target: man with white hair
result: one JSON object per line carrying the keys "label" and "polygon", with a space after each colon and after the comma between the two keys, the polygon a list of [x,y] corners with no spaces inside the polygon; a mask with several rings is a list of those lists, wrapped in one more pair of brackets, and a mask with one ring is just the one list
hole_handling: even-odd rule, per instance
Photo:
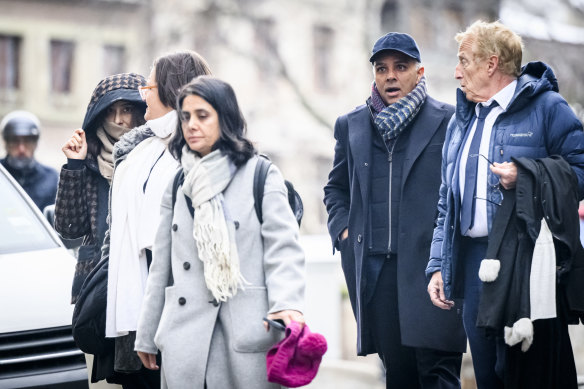
{"label": "man with white hair", "polygon": [[[533,234],[548,225],[553,233],[554,224],[561,225],[553,240],[565,238],[564,243],[577,236],[577,226],[569,231],[567,222],[577,218],[577,200],[584,198],[584,134],[581,123],[558,91],[558,84],[552,69],[542,62],[531,62],[521,67],[523,44],[519,36],[499,22],[489,23],[478,21],[454,37],[459,42],[458,61],[454,76],[460,83],[455,114],[449,123],[444,146],[438,215],[426,274],[429,279],[428,292],[434,305],[449,311],[455,299],[463,298],[463,322],[468,339],[478,388],[524,387],[576,388],[576,374],[567,326],[576,303],[582,304],[583,297],[572,295],[582,287],[570,288],[575,276],[582,273],[578,266],[578,247],[565,245],[559,251],[557,267],[548,254],[544,263],[551,263],[551,284],[532,295],[530,289],[536,261]],[[541,317],[534,316],[533,295],[552,296],[548,302],[551,312]],[[522,345],[515,323],[525,323],[533,329]],[[570,251],[570,266],[561,266],[561,255]],[[549,174],[551,167],[564,174],[565,180],[559,184],[560,174]],[[562,214],[563,220],[550,216],[550,209]],[[511,228],[501,228],[501,221],[514,223]],[[527,296],[527,304],[513,297]],[[493,318],[498,317],[492,328],[487,319]],[[501,287],[504,277],[508,285],[507,290]],[[499,288],[496,293],[490,294],[493,288]]]}

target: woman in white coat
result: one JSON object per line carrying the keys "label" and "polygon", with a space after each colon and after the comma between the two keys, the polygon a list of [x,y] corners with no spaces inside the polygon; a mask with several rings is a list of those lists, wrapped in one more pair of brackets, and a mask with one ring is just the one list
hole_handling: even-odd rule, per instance
{"label": "woman in white coat", "polygon": [[139,88],[140,93],[147,106],[144,117],[147,121],[145,125],[136,128],[127,133],[115,144],[113,152],[114,171],[110,195],[109,229],[106,233],[102,250],[102,260],[109,259],[108,274],[105,337],[115,339],[114,371],[129,374],[123,388],[158,388],[160,384],[159,374],[143,368],[142,364],[133,349],[139,313],[147,278],[152,249],[160,215],[160,202],[165,189],[179,167],[179,162],[172,156],[167,147],[178,123],[176,104],[179,89],[197,76],[210,73],[207,62],[194,51],[182,51],[159,57],[155,60],[146,85]]}
{"label": "woman in white coat", "polygon": [[298,242],[298,225],[288,203],[286,186],[278,169],[272,164],[267,177],[262,203],[263,223],[259,222],[254,209],[253,186],[254,171],[258,158],[252,144],[245,137],[246,125],[230,85],[212,77],[200,76],[183,88],[178,99],[180,126],[168,148],[179,159],[184,170],[184,183],[179,187],[173,208],[173,182],[169,185],[162,199],[160,225],[155,241],[153,258],[138,326],[135,348],[146,368],[157,369],[155,356],[160,349],[162,356],[162,387],[211,389],[230,388],[279,388],[266,380],[265,352],[283,336],[275,330],[266,331],[261,318],[282,319],[286,325],[293,320],[304,324],[302,313],[305,287],[304,254]]}

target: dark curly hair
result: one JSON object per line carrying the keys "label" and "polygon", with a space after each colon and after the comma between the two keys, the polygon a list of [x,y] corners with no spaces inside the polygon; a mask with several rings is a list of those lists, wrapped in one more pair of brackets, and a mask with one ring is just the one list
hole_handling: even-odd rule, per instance
{"label": "dark curly hair", "polygon": [[[212,106],[218,114],[220,135],[212,150],[222,150],[236,166],[240,166],[250,159],[256,152],[252,143],[245,136],[247,128],[245,120],[241,112],[234,92],[231,86],[225,82],[210,76],[199,76],[182,88],[177,99],[177,110],[179,118],[183,116],[181,110],[184,99],[190,95],[199,96]],[[170,152],[180,162],[183,147],[186,143],[180,119],[176,130],[168,146]]]}

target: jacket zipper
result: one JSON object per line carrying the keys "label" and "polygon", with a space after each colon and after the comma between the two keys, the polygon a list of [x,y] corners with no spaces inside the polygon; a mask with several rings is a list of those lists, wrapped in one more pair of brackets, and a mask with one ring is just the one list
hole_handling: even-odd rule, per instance
{"label": "jacket zipper", "polygon": [[392,234],[392,213],[391,209],[392,203],[392,172],[393,168],[392,159],[394,149],[397,142],[398,136],[394,141],[392,145],[391,150],[388,149],[389,155],[388,153],[389,173],[389,188],[388,211],[388,218],[389,216],[388,223],[389,228],[388,231],[388,245],[387,249],[389,254],[391,252]]}

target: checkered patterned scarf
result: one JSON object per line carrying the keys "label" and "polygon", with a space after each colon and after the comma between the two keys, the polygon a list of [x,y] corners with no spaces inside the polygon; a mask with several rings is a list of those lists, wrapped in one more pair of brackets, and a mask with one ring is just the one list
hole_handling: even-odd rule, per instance
{"label": "checkered patterned scarf", "polygon": [[122,73],[110,76],[100,81],[94,90],[87,108],[87,112],[106,94],[112,90],[121,89],[133,89],[137,90],[141,86],[146,85],[146,80],[142,75],[134,73]]}
{"label": "checkered patterned scarf", "polygon": [[389,106],[385,106],[379,92],[374,82],[372,86],[371,106],[377,113],[375,123],[384,141],[388,147],[416,116],[427,96],[426,85],[426,79],[424,75],[415,87],[410,93]]}

